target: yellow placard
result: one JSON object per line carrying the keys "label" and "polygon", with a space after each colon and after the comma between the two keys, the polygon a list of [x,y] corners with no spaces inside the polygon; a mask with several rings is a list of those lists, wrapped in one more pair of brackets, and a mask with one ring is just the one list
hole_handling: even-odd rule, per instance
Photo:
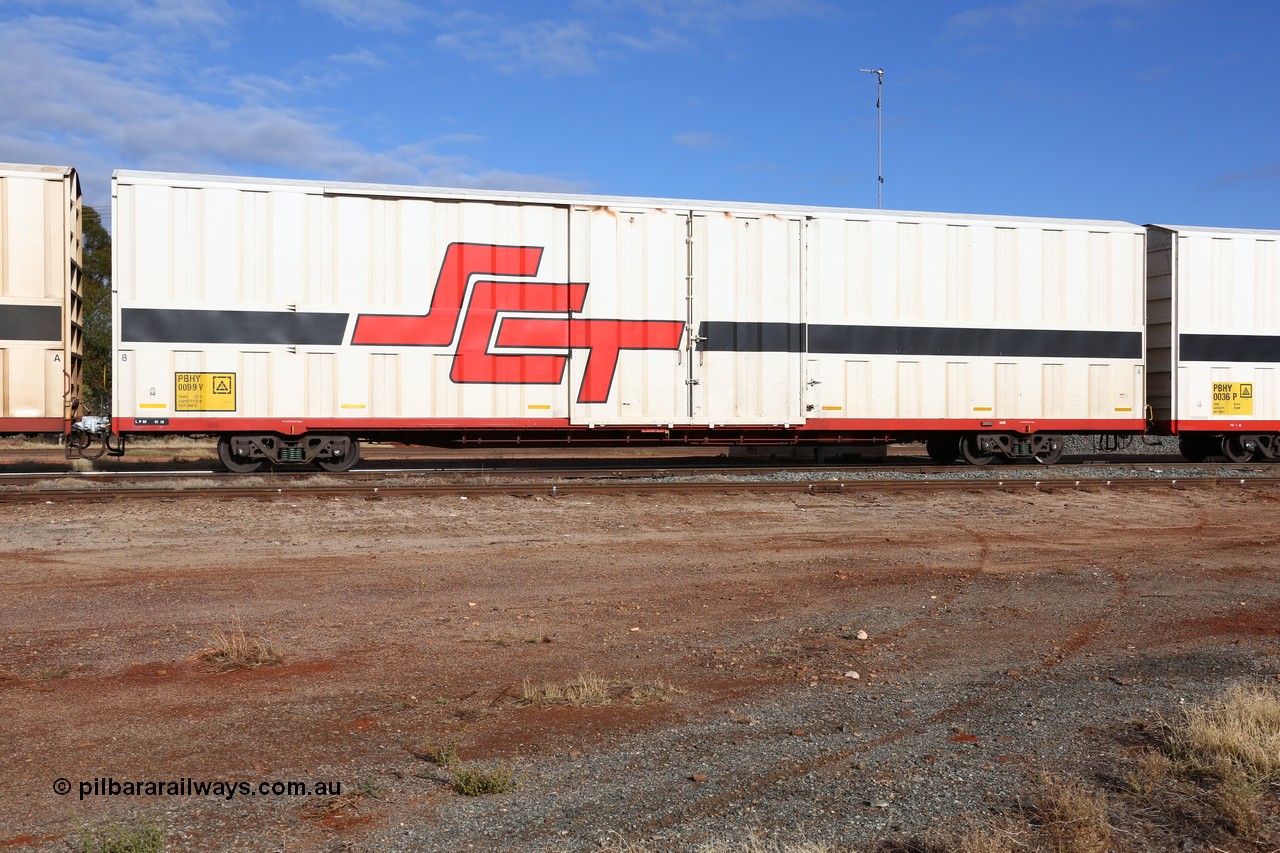
{"label": "yellow placard", "polygon": [[175,373],[175,410],[179,412],[220,411],[236,411],[236,375],[232,373]]}
{"label": "yellow placard", "polygon": [[1242,416],[1253,416],[1253,383],[1228,383],[1214,382],[1212,393],[1212,415]]}

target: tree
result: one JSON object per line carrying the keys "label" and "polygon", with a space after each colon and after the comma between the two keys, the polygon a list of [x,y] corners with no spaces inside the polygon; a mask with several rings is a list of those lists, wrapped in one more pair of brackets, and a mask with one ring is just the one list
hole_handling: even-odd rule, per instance
{"label": "tree", "polygon": [[82,247],[83,277],[81,282],[82,308],[82,323],[84,332],[83,363],[82,413],[109,414],[111,387],[110,381],[112,332],[111,327],[111,293],[112,249],[111,236],[103,226],[100,214],[93,207],[85,206],[82,212]]}

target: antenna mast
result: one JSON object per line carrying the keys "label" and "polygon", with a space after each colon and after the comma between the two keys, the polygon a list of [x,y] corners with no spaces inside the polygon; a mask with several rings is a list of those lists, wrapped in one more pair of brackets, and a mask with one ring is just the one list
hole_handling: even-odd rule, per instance
{"label": "antenna mast", "polygon": [[877,99],[876,106],[877,110],[878,164],[878,209],[883,209],[883,187],[884,183],[883,168],[883,131],[882,108],[882,96],[883,78],[885,72],[883,68],[873,69],[860,68],[859,71],[863,73],[871,73],[877,75]]}

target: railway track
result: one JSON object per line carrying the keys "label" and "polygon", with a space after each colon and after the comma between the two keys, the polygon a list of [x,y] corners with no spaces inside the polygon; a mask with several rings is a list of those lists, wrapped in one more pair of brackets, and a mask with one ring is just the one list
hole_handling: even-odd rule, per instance
{"label": "railway track", "polygon": [[1268,465],[1220,465],[1142,461],[1122,463],[1106,462],[1060,466],[997,466],[989,468],[886,463],[841,468],[802,466],[656,466],[643,464],[574,466],[541,465],[497,468],[489,466],[363,469],[339,475],[319,472],[282,471],[240,476],[204,469],[196,470],[0,473],[0,502],[6,503],[197,497],[273,499],[340,497],[378,498],[441,495],[495,495],[559,497],[574,494],[621,492],[795,492],[836,494],[912,490],[985,489],[1046,491],[1107,488],[1254,488],[1280,485],[1280,471]]}

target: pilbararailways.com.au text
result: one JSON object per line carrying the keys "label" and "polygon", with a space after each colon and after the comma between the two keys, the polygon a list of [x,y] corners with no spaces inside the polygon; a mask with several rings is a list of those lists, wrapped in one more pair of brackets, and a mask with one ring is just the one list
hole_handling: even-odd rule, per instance
{"label": "pilbararailways.com.au text", "polygon": [[[237,797],[274,796],[341,796],[343,784],[338,780],[296,781],[275,781],[197,780],[189,777],[178,779],[130,779],[118,780],[112,777],[96,777],[90,780],[79,780],[76,786],[79,798],[124,796],[131,797],[217,797],[230,801]],[[58,778],[52,783],[55,794],[66,795],[74,789],[71,781],[65,778]]]}

